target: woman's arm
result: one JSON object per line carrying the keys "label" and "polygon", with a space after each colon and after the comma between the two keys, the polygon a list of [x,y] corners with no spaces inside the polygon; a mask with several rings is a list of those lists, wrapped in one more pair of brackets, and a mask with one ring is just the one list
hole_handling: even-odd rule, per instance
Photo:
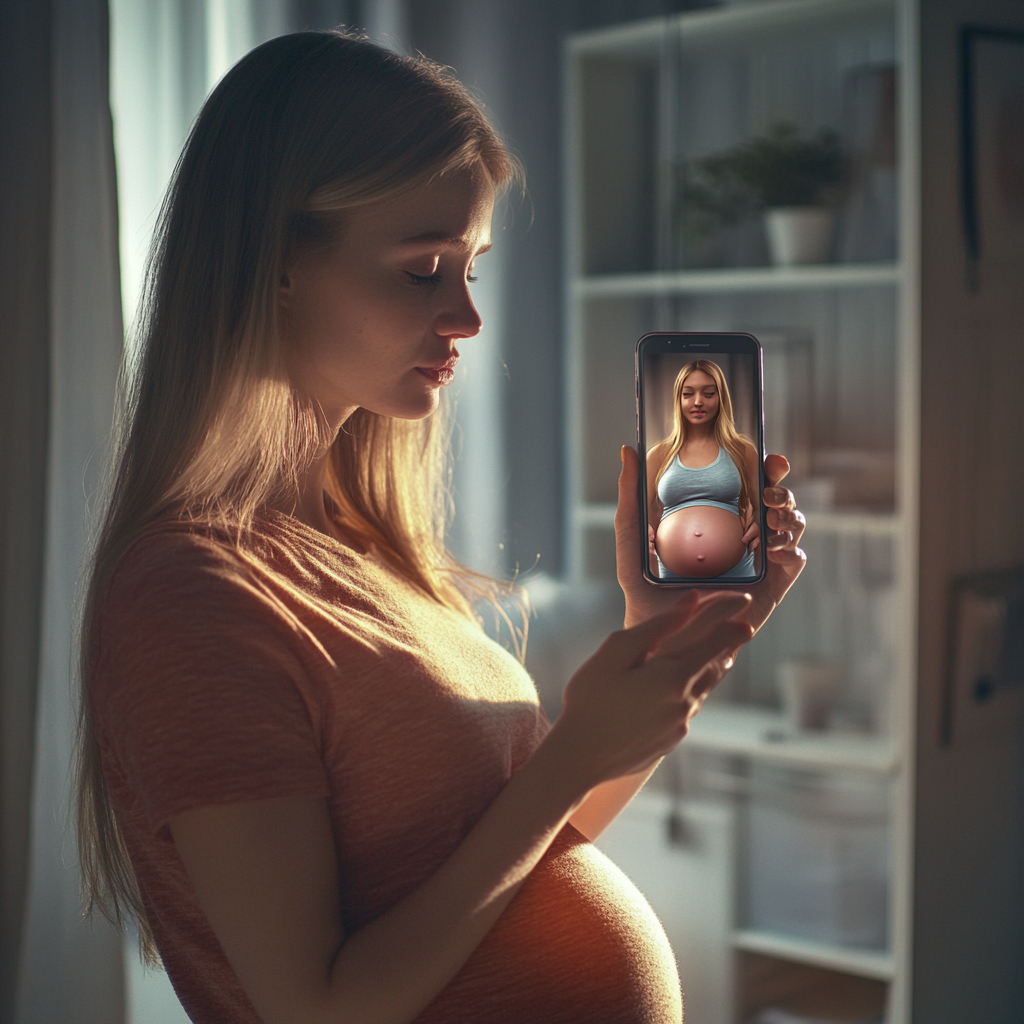
{"label": "woman's arm", "polygon": [[661,506],[658,496],[656,480],[667,450],[668,441],[662,441],[649,450],[646,457],[647,474],[646,474],[648,518],[650,524],[656,528],[660,520]]}
{"label": "woman's arm", "polygon": [[648,556],[651,569],[655,571],[657,554],[656,547],[656,533],[662,516],[663,508],[657,492],[657,476],[668,448],[668,441],[663,441],[654,446],[648,453],[646,458],[647,470],[646,476],[648,520]]}
{"label": "woman's arm", "polygon": [[750,626],[731,619],[742,616],[750,598],[734,592],[708,596],[686,595],[667,612],[633,629],[614,633],[568,682],[563,713],[531,758],[507,784],[449,859],[422,885],[366,927],[345,937],[339,917],[336,853],[326,803],[318,799],[290,799],[197,809],[177,815],[170,823],[173,839],[207,918],[245,990],[266,1024],[311,1024],[408,1021],[415,1017],[457,973],[588,792],[620,777],[646,774],[679,740],[701,698],[724,674],[729,653],[751,636]]}

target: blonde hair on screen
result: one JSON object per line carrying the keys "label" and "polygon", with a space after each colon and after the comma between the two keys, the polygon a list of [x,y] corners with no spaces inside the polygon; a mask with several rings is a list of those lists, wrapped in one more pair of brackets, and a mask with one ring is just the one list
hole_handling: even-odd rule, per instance
{"label": "blonde hair on screen", "polygon": [[498,594],[502,585],[471,573],[448,556],[443,533],[450,514],[448,448],[451,415],[446,402],[436,415],[417,421],[394,420],[359,409],[334,438],[315,409],[291,390],[278,337],[277,301],[280,278],[290,254],[333,243],[348,211],[404,192],[460,169],[483,168],[499,192],[521,181],[521,169],[477,102],[448,71],[424,59],[401,56],[346,32],[302,32],[273,39],[252,51],[230,70],[210,95],[192,128],[160,212],[134,335],[133,358],[125,363],[106,511],[98,534],[82,617],[80,668],[82,685],[78,761],[78,837],[87,901],[120,924],[126,915],[138,918],[146,959],[157,959],[137,881],[110,803],[87,692],[94,659],[92,632],[100,597],[117,559],[142,531],[163,520],[219,521],[240,542],[260,510],[293,491],[298,477],[317,455],[331,451],[327,487],[346,530],[371,544],[413,583],[441,604],[471,615],[470,599]]}
{"label": "blonde hair on screen", "polygon": [[751,440],[736,430],[731,396],[725,376],[718,364],[711,360],[699,359],[685,364],[679,372],[673,386],[673,430],[668,440],[668,445],[655,481],[655,487],[685,444],[686,436],[686,421],[682,414],[682,394],[687,379],[695,372],[700,371],[710,376],[715,382],[719,397],[719,411],[715,421],[715,435],[717,443],[727,452],[736,466],[740,476],[739,513],[741,517],[746,516],[751,507],[750,503],[745,454],[754,446]]}

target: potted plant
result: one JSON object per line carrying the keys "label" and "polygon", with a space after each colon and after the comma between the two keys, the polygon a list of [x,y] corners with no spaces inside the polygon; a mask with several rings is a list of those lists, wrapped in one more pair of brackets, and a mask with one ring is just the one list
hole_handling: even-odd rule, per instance
{"label": "potted plant", "polygon": [[744,142],[724,152],[708,156],[682,167],[681,194],[684,232],[699,236],[721,226],[731,225],[759,214],[763,216],[773,264],[780,265],[822,262],[828,259],[835,205],[841,192],[845,169],[845,161],[837,133],[824,127],[811,136],[802,136],[795,124],[781,123],[772,126],[766,135]]}

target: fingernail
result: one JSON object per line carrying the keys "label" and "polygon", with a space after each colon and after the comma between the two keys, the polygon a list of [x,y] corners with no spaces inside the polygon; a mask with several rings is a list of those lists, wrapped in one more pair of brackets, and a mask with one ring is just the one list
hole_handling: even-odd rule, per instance
{"label": "fingernail", "polygon": [[620,458],[622,463],[625,464],[625,446],[620,447]]}

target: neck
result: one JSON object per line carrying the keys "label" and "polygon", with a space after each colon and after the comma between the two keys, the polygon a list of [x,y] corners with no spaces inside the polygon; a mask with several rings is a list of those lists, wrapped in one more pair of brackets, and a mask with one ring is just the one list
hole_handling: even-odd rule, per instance
{"label": "neck", "polygon": [[275,509],[290,516],[328,536],[335,537],[336,532],[324,506],[323,487],[329,453],[325,453],[312,464],[299,478],[296,490],[272,504]]}
{"label": "neck", "polygon": [[[274,503],[273,507],[328,536],[338,539],[339,531],[324,507],[324,484],[331,448],[327,448],[298,476],[295,491]],[[337,415],[332,425],[334,438],[354,409],[347,409]]]}
{"label": "neck", "polygon": [[714,423],[709,424],[689,425],[687,429],[685,443],[693,443],[702,445],[715,440]]}

